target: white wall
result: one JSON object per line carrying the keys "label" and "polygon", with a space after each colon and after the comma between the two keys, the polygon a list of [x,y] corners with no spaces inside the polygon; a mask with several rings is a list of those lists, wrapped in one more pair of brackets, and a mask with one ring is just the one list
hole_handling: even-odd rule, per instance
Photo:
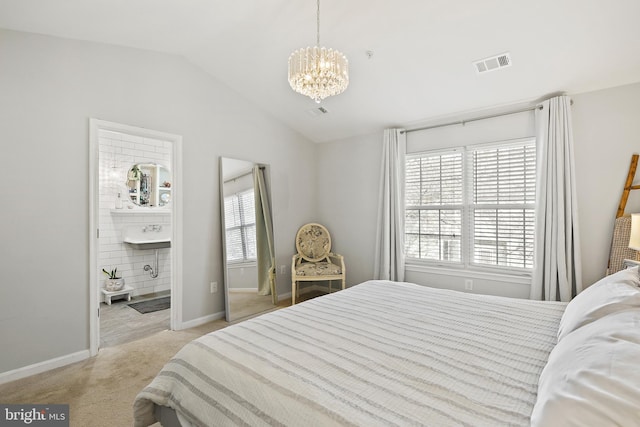
{"label": "white wall", "polygon": [[[607,266],[615,216],[626,179],[632,154],[640,154],[640,83],[593,92],[573,95],[573,125],[574,131],[578,202],[582,259],[583,281],[587,286],[605,275]],[[640,191],[632,191],[627,206],[626,213],[640,212]],[[636,174],[635,184],[640,183],[640,169]]]}
{"label": "white wall", "polygon": [[[314,144],[292,131],[180,57],[133,49],[2,30],[0,34],[0,147],[0,193],[2,208],[0,226],[0,337],[0,373],[86,350],[89,346],[89,187],[89,117],[181,135],[183,139],[184,239],[183,280],[183,317],[187,321],[224,311],[223,293],[210,294],[210,281],[222,282],[220,211],[218,189],[218,157],[222,155],[271,164],[275,239],[278,265],[289,265],[294,237],[298,226],[315,215],[315,194],[301,191],[299,177],[305,176],[309,186],[315,186]],[[278,290],[284,294],[289,289],[290,277],[278,277]]]}
{"label": "white wall", "polygon": [[327,143],[318,144],[317,165],[318,176],[317,185],[317,214],[308,222],[318,222],[326,226],[332,237],[332,251],[345,256],[345,264],[347,287],[372,278],[373,272],[373,258],[375,247],[379,176],[381,157],[382,130],[375,134]]}
{"label": "white wall", "polygon": [[258,271],[256,262],[248,263],[231,264],[227,266],[227,285],[230,290],[252,290],[257,292],[258,288]]}
{"label": "white wall", "polygon": [[[574,95],[573,116],[581,246],[583,261],[583,281],[587,286],[605,275],[614,218],[628,169],[631,154],[640,152],[640,83],[594,92]],[[334,249],[345,256],[348,284],[353,285],[372,278],[382,137],[382,128],[375,134],[322,144],[318,148],[318,204],[319,220],[328,226],[334,240]],[[484,121],[408,134],[408,151],[522,137],[532,135],[534,131],[533,113],[524,113]],[[405,280],[432,286],[463,290],[465,276],[441,275],[409,268]],[[474,279],[474,292],[528,298],[530,286],[526,283],[502,285],[491,280],[479,279],[471,274]],[[627,212],[640,212],[640,191],[631,194]]]}

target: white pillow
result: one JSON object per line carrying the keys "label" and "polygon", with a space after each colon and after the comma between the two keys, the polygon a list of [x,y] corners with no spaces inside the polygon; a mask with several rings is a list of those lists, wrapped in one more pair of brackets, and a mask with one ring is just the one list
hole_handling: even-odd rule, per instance
{"label": "white pillow", "polygon": [[584,326],[565,337],[552,351],[539,379],[537,401],[531,414],[531,426],[640,426],[640,309],[630,309],[609,315]]}
{"label": "white pillow", "polygon": [[558,342],[569,333],[608,314],[631,308],[640,308],[640,280],[638,266],[630,269],[622,270],[604,278],[585,289],[568,304],[559,323]]}

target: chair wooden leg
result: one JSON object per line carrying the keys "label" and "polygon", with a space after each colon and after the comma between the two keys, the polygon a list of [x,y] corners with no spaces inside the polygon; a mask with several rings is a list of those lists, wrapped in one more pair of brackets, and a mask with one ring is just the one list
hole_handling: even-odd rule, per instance
{"label": "chair wooden leg", "polygon": [[292,290],[291,294],[292,304],[290,305],[295,305],[296,301],[296,281],[294,280],[292,280]]}

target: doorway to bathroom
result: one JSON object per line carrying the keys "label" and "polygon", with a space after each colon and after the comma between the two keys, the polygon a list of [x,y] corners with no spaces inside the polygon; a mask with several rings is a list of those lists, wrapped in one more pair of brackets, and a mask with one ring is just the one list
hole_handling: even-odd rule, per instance
{"label": "doorway to bathroom", "polygon": [[178,329],[181,319],[181,288],[178,273],[181,269],[180,174],[181,136],[95,119],[90,119],[91,228],[90,263],[90,304],[91,354],[96,355],[100,347],[106,347],[142,338],[161,330]]}

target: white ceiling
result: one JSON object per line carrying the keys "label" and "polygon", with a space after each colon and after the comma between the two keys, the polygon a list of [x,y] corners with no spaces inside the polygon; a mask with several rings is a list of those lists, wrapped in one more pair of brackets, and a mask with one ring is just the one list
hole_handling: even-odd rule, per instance
{"label": "white ceiling", "polygon": [[[313,141],[322,142],[375,132],[387,126],[412,124],[450,115],[530,101],[557,91],[577,93],[640,81],[640,0],[321,0],[321,45],[343,51],[350,61],[350,84],[346,92],[322,102],[329,114],[314,118],[306,111],[318,107],[313,101],[292,91],[287,84],[287,59],[293,50],[315,44],[316,20],[316,1],[308,0],[0,0],[0,27],[10,29],[133,47],[181,55]],[[473,61],[505,52],[511,52],[513,66],[498,71],[477,75],[472,65]],[[370,60],[366,54],[368,50],[375,52]]]}

